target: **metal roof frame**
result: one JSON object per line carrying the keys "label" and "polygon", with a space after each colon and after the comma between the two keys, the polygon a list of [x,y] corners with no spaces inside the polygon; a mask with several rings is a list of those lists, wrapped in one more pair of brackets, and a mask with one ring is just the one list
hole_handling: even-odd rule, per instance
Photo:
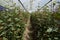
{"label": "metal roof frame", "polygon": [[29,11],[24,7],[23,3],[19,0],[18,0],[19,2],[22,6],[27,13]]}
{"label": "metal roof frame", "polygon": [[51,2],[53,1],[51,0],[48,2],[43,6],[38,10],[40,10],[45,7],[45,6]]}

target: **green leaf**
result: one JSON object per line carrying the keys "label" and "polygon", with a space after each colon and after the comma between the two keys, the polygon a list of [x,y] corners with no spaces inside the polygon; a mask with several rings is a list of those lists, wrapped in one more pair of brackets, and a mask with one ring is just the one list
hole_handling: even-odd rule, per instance
{"label": "green leaf", "polygon": [[52,32],[52,28],[50,28],[46,30],[48,31],[46,32]]}
{"label": "green leaf", "polygon": [[2,21],[4,20],[0,20],[0,23],[4,22]]}

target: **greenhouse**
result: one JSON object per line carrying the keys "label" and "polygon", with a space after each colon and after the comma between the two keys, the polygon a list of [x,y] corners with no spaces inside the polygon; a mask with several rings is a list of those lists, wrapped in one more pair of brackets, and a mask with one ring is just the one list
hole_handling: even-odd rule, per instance
{"label": "greenhouse", "polygon": [[60,40],[60,0],[0,0],[0,40]]}

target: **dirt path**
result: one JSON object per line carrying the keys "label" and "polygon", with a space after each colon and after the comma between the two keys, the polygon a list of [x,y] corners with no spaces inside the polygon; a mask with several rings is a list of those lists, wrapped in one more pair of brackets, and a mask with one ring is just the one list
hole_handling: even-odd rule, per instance
{"label": "dirt path", "polygon": [[29,34],[30,32],[29,28],[30,26],[30,18],[29,18],[25,27],[25,30],[23,36],[23,40],[30,40]]}

